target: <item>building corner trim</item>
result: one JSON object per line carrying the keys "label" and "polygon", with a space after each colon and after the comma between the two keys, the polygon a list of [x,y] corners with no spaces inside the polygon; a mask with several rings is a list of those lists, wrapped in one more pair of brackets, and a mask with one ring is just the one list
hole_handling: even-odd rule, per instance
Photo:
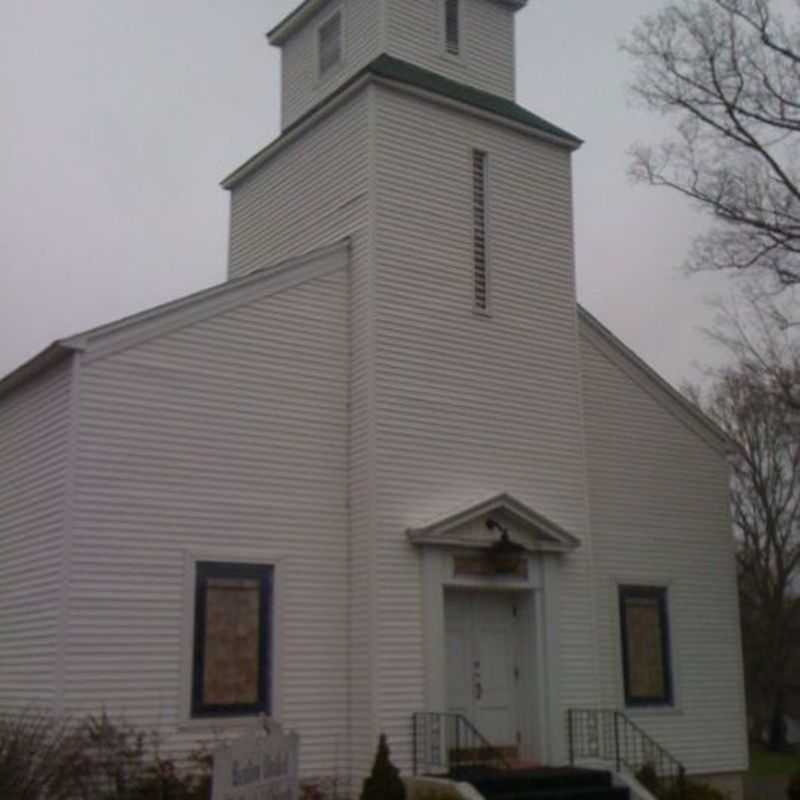
{"label": "building corner trim", "polygon": [[66,649],[68,640],[70,591],[71,587],[74,533],[77,457],[80,417],[80,390],[82,353],[78,350],[72,354],[70,369],[69,418],[67,437],[67,460],[64,479],[64,512],[61,533],[61,556],[57,636],[54,669],[54,705],[57,716],[63,717],[66,713]]}

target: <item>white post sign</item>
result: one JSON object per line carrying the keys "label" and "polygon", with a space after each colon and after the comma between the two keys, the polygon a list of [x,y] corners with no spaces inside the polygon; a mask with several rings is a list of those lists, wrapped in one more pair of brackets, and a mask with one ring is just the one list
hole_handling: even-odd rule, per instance
{"label": "white post sign", "polygon": [[262,726],[230,744],[221,747],[214,753],[213,768],[212,800],[298,800],[298,766],[299,738],[296,733],[284,734],[279,724],[266,720]]}

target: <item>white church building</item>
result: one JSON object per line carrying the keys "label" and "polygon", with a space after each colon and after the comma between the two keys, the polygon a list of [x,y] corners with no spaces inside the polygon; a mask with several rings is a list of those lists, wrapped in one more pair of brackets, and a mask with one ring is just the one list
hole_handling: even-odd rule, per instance
{"label": "white church building", "polygon": [[216,287],[56,343],[0,381],[0,713],[44,703],[70,717],[105,709],[143,727],[160,729],[164,746],[183,753],[209,738],[232,735],[265,713],[300,733],[302,774],[359,783],[384,732],[401,771],[436,772],[467,749],[526,764],[555,765],[607,753],[610,719],[696,774],[734,787],[748,760],[726,439],[709,421],[576,302],[571,159],[581,140],[515,104],[515,19],[527,0],[306,0],[267,35],[282,54],[282,134],[223,180],[231,199],[228,280]]}

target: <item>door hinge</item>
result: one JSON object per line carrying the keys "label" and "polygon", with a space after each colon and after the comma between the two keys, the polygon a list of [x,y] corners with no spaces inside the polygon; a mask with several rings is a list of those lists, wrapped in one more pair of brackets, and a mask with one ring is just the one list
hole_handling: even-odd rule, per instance
{"label": "door hinge", "polygon": [[518,747],[521,746],[522,737],[520,731],[516,731],[516,743]]}
{"label": "door hinge", "polygon": [[515,666],[513,671],[514,677],[514,678],[517,682],[520,678],[520,671],[518,666]]}
{"label": "door hinge", "polygon": [[518,609],[516,603],[512,605],[512,615],[515,619],[518,615]]}

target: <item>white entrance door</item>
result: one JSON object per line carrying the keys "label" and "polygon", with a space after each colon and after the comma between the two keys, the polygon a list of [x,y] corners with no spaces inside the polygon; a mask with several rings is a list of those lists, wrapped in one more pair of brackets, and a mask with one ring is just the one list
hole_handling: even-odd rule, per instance
{"label": "white entrance door", "polygon": [[445,596],[446,666],[447,699],[448,711],[464,715],[493,746],[507,748],[517,747],[519,743],[517,709],[518,652],[518,630],[515,601],[512,594],[497,592],[448,591]]}

